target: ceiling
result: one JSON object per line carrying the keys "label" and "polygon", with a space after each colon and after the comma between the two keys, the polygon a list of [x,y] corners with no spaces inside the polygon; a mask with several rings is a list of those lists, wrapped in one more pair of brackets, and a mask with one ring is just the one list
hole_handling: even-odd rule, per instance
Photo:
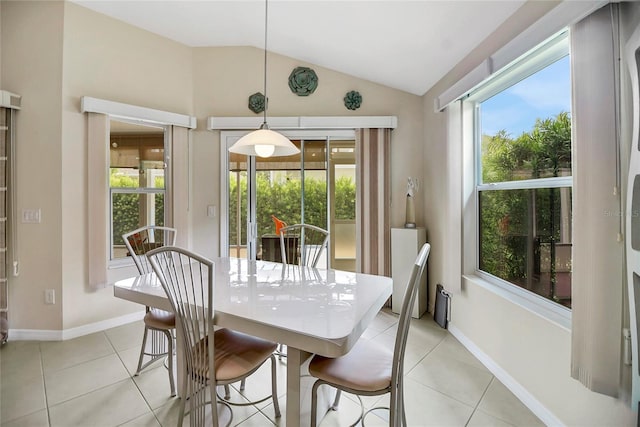
{"label": "ceiling", "polygon": [[[418,95],[423,95],[474,48],[522,5],[524,0],[491,1],[479,0],[470,1],[448,0],[438,1],[416,0],[328,0],[271,0],[268,5],[268,50],[280,54]],[[219,0],[179,1],[155,0],[72,0],[80,5],[192,47],[219,46],[245,46],[264,47],[264,2],[251,0],[223,1]]]}

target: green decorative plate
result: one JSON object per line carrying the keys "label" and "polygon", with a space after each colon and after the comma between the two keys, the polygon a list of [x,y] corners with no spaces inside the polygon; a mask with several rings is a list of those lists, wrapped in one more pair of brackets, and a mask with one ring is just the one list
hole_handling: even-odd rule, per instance
{"label": "green decorative plate", "polygon": [[291,91],[299,96],[307,96],[314,92],[318,85],[318,78],[314,70],[307,67],[297,67],[290,74],[288,82]]}
{"label": "green decorative plate", "polygon": [[344,100],[344,104],[346,108],[350,110],[354,110],[358,109],[361,105],[362,101],[362,97],[360,93],[356,91],[350,91],[345,95]]}
{"label": "green decorative plate", "polygon": [[251,95],[248,100],[248,108],[253,112],[257,114],[263,112],[265,108],[265,98],[263,94],[258,92]]}

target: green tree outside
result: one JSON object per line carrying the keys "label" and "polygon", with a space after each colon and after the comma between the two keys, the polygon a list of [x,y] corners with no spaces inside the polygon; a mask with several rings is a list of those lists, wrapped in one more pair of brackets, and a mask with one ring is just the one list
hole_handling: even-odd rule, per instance
{"label": "green tree outside", "polygon": [[[301,181],[297,179],[286,180],[271,182],[268,173],[258,173],[256,177],[258,199],[257,208],[258,236],[276,233],[271,214],[291,225],[301,222],[301,198],[302,194]],[[324,180],[306,177],[304,182],[305,210],[305,223],[327,228],[327,186]],[[335,210],[337,219],[355,219],[355,181],[346,177],[341,177],[336,182]],[[230,179],[229,198],[229,241],[231,246],[237,244],[237,218],[234,212],[237,212],[238,190],[236,178]],[[242,246],[246,244],[246,207],[247,187],[246,174],[242,174],[240,180],[241,224],[240,229]]]}
{"label": "green tree outside", "polygon": [[[139,213],[140,199],[141,195],[137,194],[131,194],[115,193],[113,196],[113,205],[112,209],[113,221],[113,241],[115,245],[124,245],[122,235],[142,226],[139,221]],[[139,184],[139,178],[118,173],[118,168],[110,169],[110,188],[138,188]],[[155,194],[155,211],[156,225],[160,226],[164,225],[164,194]],[[164,177],[156,177],[154,184],[156,188],[164,188]]]}
{"label": "green tree outside", "polygon": [[[527,276],[531,271],[531,261],[535,264],[533,269],[540,270],[540,247],[548,247],[551,251],[551,260],[547,260],[553,273],[555,263],[554,256],[555,243],[560,241],[560,219],[561,194],[559,188],[543,189],[481,191],[479,199],[480,209],[482,213],[480,227],[481,244],[480,251],[480,269],[517,284],[527,283]],[[482,135],[482,183],[500,182],[563,176],[571,174],[571,122],[568,112],[562,112],[555,117],[537,120],[532,130],[513,139],[504,129],[492,136]],[[537,230],[535,236],[531,234],[533,229]],[[551,274],[552,283],[556,278]]]}

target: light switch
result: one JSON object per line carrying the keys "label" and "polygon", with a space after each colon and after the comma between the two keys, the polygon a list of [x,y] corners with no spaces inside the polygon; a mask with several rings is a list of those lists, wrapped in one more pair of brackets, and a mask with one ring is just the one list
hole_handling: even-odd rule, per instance
{"label": "light switch", "polygon": [[22,212],[22,223],[40,223],[41,221],[41,210],[39,209],[23,209]]}
{"label": "light switch", "polygon": [[210,217],[216,217],[216,206],[214,205],[208,205],[207,208],[207,216]]}

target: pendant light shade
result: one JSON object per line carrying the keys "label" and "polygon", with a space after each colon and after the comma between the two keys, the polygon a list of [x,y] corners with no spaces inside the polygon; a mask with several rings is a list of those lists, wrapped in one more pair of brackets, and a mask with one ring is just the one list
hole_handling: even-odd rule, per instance
{"label": "pendant light shade", "polygon": [[251,156],[267,157],[274,156],[289,156],[301,152],[290,140],[283,135],[270,129],[261,127],[261,128],[246,135],[239,139],[229,150],[230,152],[240,154]]}
{"label": "pendant light shade", "polygon": [[252,132],[244,136],[229,148],[229,152],[250,156],[268,157],[273,156],[289,156],[301,152],[290,140],[280,133],[270,130],[267,121],[267,110],[268,106],[267,89],[267,34],[268,0],[265,0],[265,15],[264,56],[264,96],[265,102],[263,116],[263,123],[258,130]]}

